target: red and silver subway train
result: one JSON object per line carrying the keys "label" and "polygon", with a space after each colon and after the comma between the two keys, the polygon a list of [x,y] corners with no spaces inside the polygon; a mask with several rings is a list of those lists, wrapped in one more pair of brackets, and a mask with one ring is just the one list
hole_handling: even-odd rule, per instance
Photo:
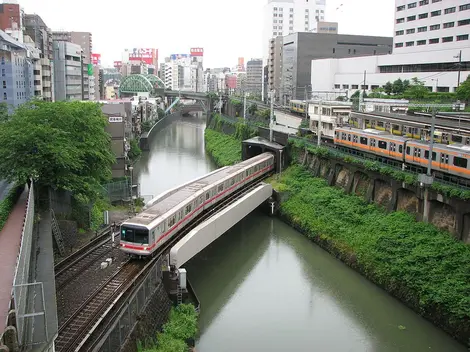
{"label": "red and silver subway train", "polygon": [[130,219],[121,224],[120,231],[121,236],[120,243],[120,249],[131,256],[148,256],[153,254],[162,246],[199,215],[206,210],[217,204],[245,185],[268,175],[275,169],[275,156],[270,153],[264,153],[229,167],[224,168],[187,185]]}
{"label": "red and silver subway train", "polygon": [[[394,160],[416,168],[426,169],[429,163],[429,158],[430,144],[424,141],[420,141],[410,138],[406,138],[390,134],[386,132],[372,129],[361,130],[353,128],[344,127],[335,129],[334,143],[338,146],[342,146]],[[437,143],[433,145],[432,158],[432,169],[434,173],[450,175],[461,178],[470,179],[470,146],[454,144],[450,145],[440,144]]]}

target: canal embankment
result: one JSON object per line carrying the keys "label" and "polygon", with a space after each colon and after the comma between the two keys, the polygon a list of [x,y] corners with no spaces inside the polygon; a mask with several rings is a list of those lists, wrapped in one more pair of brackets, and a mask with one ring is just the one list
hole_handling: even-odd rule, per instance
{"label": "canal embankment", "polygon": [[[432,225],[416,221],[412,214],[403,211],[389,212],[378,204],[368,202],[365,197],[357,194],[347,194],[340,188],[330,186],[324,178],[314,177],[314,173],[302,164],[301,154],[293,155],[292,166],[282,172],[281,178],[273,177],[271,181],[279,196],[279,203],[278,213],[280,218],[336,257],[388,292],[464,344],[468,344],[470,337],[470,246],[457,240],[448,233]],[[222,160],[226,166],[239,160],[238,149],[227,147],[235,144],[233,138],[241,142],[243,136],[222,126],[220,121],[215,121],[205,132],[206,149],[216,163]],[[235,132],[241,130],[240,126],[235,128]]]}

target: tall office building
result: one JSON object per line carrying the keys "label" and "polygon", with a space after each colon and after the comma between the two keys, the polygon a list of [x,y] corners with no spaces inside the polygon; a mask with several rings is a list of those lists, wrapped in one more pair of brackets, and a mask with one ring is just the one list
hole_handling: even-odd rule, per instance
{"label": "tall office building", "polygon": [[[395,0],[393,54],[380,56],[365,57],[350,59],[333,59],[313,60],[312,65],[312,84],[316,90],[327,90],[334,89],[349,90],[351,94],[358,89],[372,90],[397,79],[410,80],[416,77],[430,90],[440,92],[454,92],[459,84],[465,80],[470,73],[470,2],[466,0]],[[364,72],[366,72],[366,80],[364,83]]]}
{"label": "tall office building", "polygon": [[31,60],[26,46],[0,30],[0,64],[2,84],[0,86],[0,100],[10,106],[16,107],[30,100],[34,95],[34,85],[33,64]]}
{"label": "tall office building", "polygon": [[40,76],[41,84],[41,90],[40,94],[45,101],[54,101],[53,76],[53,56],[52,33],[40,16],[35,14],[26,14],[24,17],[24,37],[29,36],[34,44],[35,47],[40,50],[40,57],[35,63],[35,69],[34,67],[35,74]]}
{"label": "tall office building", "polygon": [[400,0],[396,0],[396,5],[394,31],[394,53],[399,54],[415,52],[424,52],[436,50],[436,44],[440,44],[439,49],[462,49],[470,47],[469,35],[470,31],[470,2],[459,0],[424,0],[418,1]]}
{"label": "tall office building", "polygon": [[82,74],[82,100],[94,100],[95,96],[95,78],[93,75],[93,70],[91,67],[92,63],[91,60],[93,43],[92,40],[92,34],[89,32],[79,32],[59,31],[55,31],[52,33],[53,41],[64,42],[69,42],[80,46],[82,50],[82,68],[81,66]]}
{"label": "tall office building", "polygon": [[57,101],[64,100],[83,100],[83,73],[82,68],[83,62],[82,49],[79,45],[64,41],[53,41],[54,57],[54,78],[55,98]]}
{"label": "tall office building", "polygon": [[260,59],[252,59],[246,63],[246,82],[245,91],[253,95],[261,95],[262,91],[263,73],[263,61]]}
{"label": "tall office building", "polygon": [[283,36],[297,32],[308,32],[316,28],[316,23],[325,19],[326,0],[318,0],[314,1],[302,0],[269,0],[264,9],[264,25],[263,40],[264,58],[266,59],[268,55],[269,40],[278,36]]}

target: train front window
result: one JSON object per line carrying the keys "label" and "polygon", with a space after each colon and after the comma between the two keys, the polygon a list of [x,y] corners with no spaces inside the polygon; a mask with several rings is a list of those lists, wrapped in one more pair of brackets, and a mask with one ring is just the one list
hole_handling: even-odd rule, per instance
{"label": "train front window", "polygon": [[122,226],[121,229],[121,238],[123,241],[144,244],[148,244],[149,240],[149,233],[147,229],[143,228],[136,228],[132,227]]}

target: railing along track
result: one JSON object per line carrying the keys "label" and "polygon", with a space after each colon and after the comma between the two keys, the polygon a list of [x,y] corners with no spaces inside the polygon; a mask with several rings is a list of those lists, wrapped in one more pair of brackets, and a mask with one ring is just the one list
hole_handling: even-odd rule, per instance
{"label": "railing along track", "polygon": [[[226,199],[204,212],[196,219],[182,229],[174,238],[169,241],[148,261],[137,261],[146,263],[144,268],[133,278],[110,305],[106,310],[104,306],[99,310],[104,312],[94,325],[90,331],[82,331],[79,336],[84,336],[84,338],[74,351],[97,351],[97,347],[103,337],[113,324],[114,319],[118,316],[121,309],[127,301],[127,298],[131,296],[133,292],[133,288],[138,288],[138,283],[144,278],[146,274],[153,266],[162,254],[167,252],[181,239],[197,226],[211,217],[215,214],[243,196],[250,191],[258,187],[260,181],[266,178],[269,175],[265,175],[254,180],[241,189],[236,191]],[[66,350],[58,349],[58,351],[72,351]]]}

